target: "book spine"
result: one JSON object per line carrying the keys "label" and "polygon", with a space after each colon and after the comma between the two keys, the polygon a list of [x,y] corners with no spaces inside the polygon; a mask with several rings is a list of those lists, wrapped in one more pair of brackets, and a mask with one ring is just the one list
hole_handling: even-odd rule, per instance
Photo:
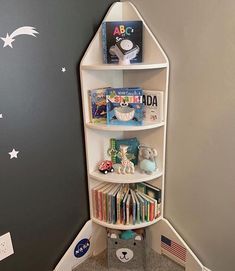
{"label": "book spine", "polygon": [[103,213],[102,211],[103,217],[103,221],[106,221],[106,195],[107,194],[103,193],[102,198],[102,207]]}
{"label": "book spine", "polygon": [[107,43],[106,28],[106,22],[103,22],[101,27],[102,31],[102,38],[103,54],[103,59],[104,63],[107,63]]}
{"label": "book spine", "polygon": [[100,191],[98,191],[98,217],[101,221],[102,219],[102,195]]}
{"label": "book spine", "polygon": [[150,212],[149,216],[149,220],[152,221],[153,221],[154,217],[154,203],[152,202],[148,205],[150,205],[149,210],[150,210],[149,214]]}

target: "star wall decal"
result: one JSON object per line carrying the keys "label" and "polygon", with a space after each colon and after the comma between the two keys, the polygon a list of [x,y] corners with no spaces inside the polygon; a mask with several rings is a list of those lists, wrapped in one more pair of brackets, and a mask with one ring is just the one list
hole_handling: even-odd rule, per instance
{"label": "star wall decal", "polygon": [[20,35],[28,35],[36,37],[36,34],[40,34],[35,30],[35,27],[28,26],[25,26],[18,28],[9,35],[7,32],[5,39],[4,37],[1,37],[1,38],[4,42],[3,48],[8,46],[12,48],[13,48],[12,44],[15,40],[14,38]]}
{"label": "star wall decal", "polygon": [[64,67],[63,66],[61,70],[63,73],[66,72],[66,68]]}
{"label": "star wall decal", "polygon": [[16,151],[13,147],[13,149],[10,153],[9,151],[10,159],[15,158],[19,158],[17,156],[19,152],[20,151]]}

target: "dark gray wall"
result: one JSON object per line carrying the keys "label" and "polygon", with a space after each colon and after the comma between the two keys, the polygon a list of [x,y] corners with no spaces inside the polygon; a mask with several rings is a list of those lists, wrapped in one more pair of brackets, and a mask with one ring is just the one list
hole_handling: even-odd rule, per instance
{"label": "dark gray wall", "polygon": [[[0,36],[4,37],[19,27],[24,26],[34,26],[40,34],[36,37],[19,35],[13,43],[13,49],[9,47],[2,48],[4,43],[0,39],[0,113],[4,114],[0,122],[0,235],[10,231],[12,236],[15,254],[0,262],[0,271],[20,270],[27,271],[47,271],[52,270],[71,242],[89,217],[83,135],[83,131],[78,67],[81,57],[99,25],[107,9],[113,1],[109,0],[52,0],[48,1],[28,0],[0,0]],[[11,159],[8,153],[14,148],[19,151],[18,159]],[[66,73],[61,72],[62,67],[66,68]]]}

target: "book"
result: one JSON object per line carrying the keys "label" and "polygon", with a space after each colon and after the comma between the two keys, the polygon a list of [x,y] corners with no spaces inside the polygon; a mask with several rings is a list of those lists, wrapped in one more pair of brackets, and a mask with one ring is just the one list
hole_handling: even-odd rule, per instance
{"label": "book", "polygon": [[129,189],[128,189],[125,194],[123,199],[122,208],[123,213],[122,222],[124,224],[126,224],[126,204],[127,198],[129,194]]}
{"label": "book", "polygon": [[136,222],[139,223],[140,223],[140,202],[138,198],[137,197],[136,193],[134,192],[133,196],[134,196],[136,204]]}
{"label": "book", "polygon": [[163,91],[151,90],[143,90],[143,121],[147,122],[158,123],[162,122],[164,121],[163,106]]}
{"label": "book", "polygon": [[136,200],[134,195],[135,193],[132,189],[131,191],[131,201],[132,205],[131,203],[132,211],[132,224],[135,225],[136,219]]}
{"label": "book", "polygon": [[103,194],[104,190],[105,190],[110,186],[109,182],[108,184],[105,184],[102,188],[98,189],[98,219],[103,220],[103,210],[102,206],[103,202]]}
{"label": "book", "polygon": [[143,113],[143,105],[142,100],[143,92],[141,88],[137,87],[131,88],[108,88],[106,91],[106,97],[107,125],[131,125],[135,126],[142,125]]}
{"label": "book", "polygon": [[104,183],[98,185],[92,189],[92,197],[93,209],[93,213],[94,217],[98,218],[99,217],[98,208],[98,190],[107,185],[108,184]]}
{"label": "book", "polygon": [[131,196],[132,195],[128,194],[126,202],[126,225],[129,225],[130,221],[130,202]]}
{"label": "book", "polygon": [[136,196],[139,202],[140,206],[140,216],[141,222],[144,222],[145,220],[145,203],[143,198],[137,193],[136,192]]}
{"label": "book", "polygon": [[89,90],[89,96],[90,114],[90,121],[93,123],[106,123],[107,116],[106,99],[106,89],[108,88],[97,88],[99,89],[95,89]]}
{"label": "book", "polygon": [[108,151],[111,157],[111,159],[114,164],[119,163],[119,164],[121,163],[121,159],[119,155],[120,147],[122,145],[127,145],[128,147],[127,153],[128,159],[134,163],[134,165],[137,165],[138,161],[139,146],[140,144],[137,138],[135,136],[134,138],[122,139],[117,139],[111,138],[110,141],[110,147]]}
{"label": "book", "polygon": [[113,188],[114,184],[111,184],[105,188],[102,192],[103,193],[102,198],[102,215],[103,221],[105,221],[106,223],[107,219],[107,195],[109,191]]}
{"label": "book", "polygon": [[130,63],[138,63],[142,62],[143,41],[142,34],[143,25],[142,21],[107,21],[102,23],[102,37],[103,53],[104,63],[110,63],[114,64],[119,62],[119,58],[116,56],[122,53],[123,57],[127,56],[131,54],[131,56],[136,56],[130,60]]}

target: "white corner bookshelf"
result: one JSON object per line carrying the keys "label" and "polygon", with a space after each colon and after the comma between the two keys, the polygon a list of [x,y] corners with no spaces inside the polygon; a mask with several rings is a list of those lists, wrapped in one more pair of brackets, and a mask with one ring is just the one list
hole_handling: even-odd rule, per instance
{"label": "white corner bookshelf", "polygon": [[[165,166],[167,119],[168,89],[169,71],[169,62],[167,57],[160,45],[139,13],[132,3],[128,2],[116,2],[110,8],[103,21],[122,21],[141,20],[143,23],[143,62],[139,64],[121,65],[107,64],[103,64],[103,58],[101,25],[91,42],[80,64],[80,73],[85,142],[88,183],[89,202],[90,210],[90,219],[84,226],[76,238],[55,269],[55,271],[72,271],[73,267],[80,264],[87,258],[93,255],[97,255],[107,247],[106,241],[107,235],[106,228],[121,230],[125,230],[142,228],[146,228],[146,242],[148,246],[157,252],[165,254],[173,260],[184,266],[186,271],[202,271],[204,267],[190,248],[165,217],[164,213],[165,193]],[[136,86],[140,87],[144,90],[161,90],[164,94],[164,100],[163,109],[164,113],[163,122],[157,124],[149,123],[145,123],[141,126],[110,126],[103,124],[95,124],[90,122],[89,90],[94,89],[108,87],[131,87]],[[93,213],[92,189],[102,183],[132,183],[147,182],[154,186],[159,187],[162,191],[161,215],[152,221],[135,224],[113,224],[97,219]],[[110,158],[107,154],[111,138],[122,139],[137,137],[141,144],[156,148],[158,153],[157,160],[158,170],[151,175],[143,174],[136,168],[135,173],[126,175],[114,173],[107,174],[103,174],[98,171],[98,163],[102,161]],[[173,256],[161,247],[161,236],[165,236],[185,249],[187,254],[185,262]],[[84,240],[89,240],[91,245],[88,253],[84,256],[80,258],[74,257],[74,252],[78,244]]]}
{"label": "white corner bookshelf", "polygon": [[[112,64],[104,64],[103,59],[101,27],[99,29],[87,50],[80,64],[80,71],[84,124],[87,165],[90,212],[92,221],[104,227],[123,230],[140,228],[149,226],[160,221],[159,217],[150,222],[146,222],[132,225],[113,224],[98,220],[93,214],[93,205],[91,193],[91,189],[96,185],[102,182],[113,183],[129,183],[150,182],[162,190],[162,196],[161,215],[163,214],[164,206],[164,183],[165,161],[166,128],[167,120],[167,106],[169,65],[167,57],[145,23],[143,19],[131,3],[126,2],[122,3],[115,3],[109,11],[103,21],[117,21],[140,20],[143,22],[143,63],[126,65]],[[160,123],[149,123],[145,122],[140,126],[125,126],[100,124],[92,123],[90,117],[89,90],[104,87],[106,86],[117,87],[127,87],[138,86],[143,89],[154,90],[161,90],[164,94],[164,121]],[[97,166],[100,161],[111,158],[107,154],[111,138],[122,139],[136,137],[141,144],[147,145],[157,149],[158,153],[157,161],[158,169],[151,175],[140,173],[137,166],[134,174],[125,174],[112,173],[107,175],[100,173]]]}

